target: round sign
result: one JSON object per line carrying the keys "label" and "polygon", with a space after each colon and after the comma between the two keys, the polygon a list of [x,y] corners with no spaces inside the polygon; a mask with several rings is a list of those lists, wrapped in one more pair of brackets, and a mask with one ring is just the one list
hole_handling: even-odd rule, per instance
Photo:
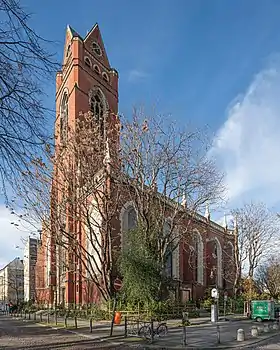
{"label": "round sign", "polygon": [[214,287],[211,291],[211,296],[214,298],[218,298],[219,294],[218,296],[218,290],[215,288]]}
{"label": "round sign", "polygon": [[113,284],[116,291],[119,291],[122,287],[122,281],[118,278],[117,277],[114,281],[114,284]]}

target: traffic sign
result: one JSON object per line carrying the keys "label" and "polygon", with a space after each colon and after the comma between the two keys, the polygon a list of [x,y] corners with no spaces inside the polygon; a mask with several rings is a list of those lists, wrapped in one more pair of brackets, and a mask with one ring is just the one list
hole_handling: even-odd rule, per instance
{"label": "traffic sign", "polygon": [[214,287],[211,291],[211,296],[214,298],[218,298],[219,297],[218,290],[215,288]]}
{"label": "traffic sign", "polygon": [[117,277],[114,281],[113,286],[114,284],[114,288],[117,292],[118,291],[122,288],[122,281],[118,278]]}

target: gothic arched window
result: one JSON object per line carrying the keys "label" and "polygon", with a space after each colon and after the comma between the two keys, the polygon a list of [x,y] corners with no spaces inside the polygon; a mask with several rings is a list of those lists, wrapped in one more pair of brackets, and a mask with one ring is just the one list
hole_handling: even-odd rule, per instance
{"label": "gothic arched window", "polygon": [[97,123],[100,133],[102,136],[104,133],[104,120],[105,104],[105,100],[103,96],[101,91],[98,89],[90,92],[90,101],[89,99],[90,107],[90,111],[92,112],[93,116],[93,122]]}
{"label": "gothic arched window", "polygon": [[122,228],[122,233],[121,231],[122,239],[122,247],[123,249],[127,249],[130,245],[129,240],[129,236],[128,232],[131,230],[135,229],[137,225],[137,214],[135,209],[132,205],[128,205],[121,214]]}
{"label": "gothic arched window", "polygon": [[137,223],[137,216],[136,212],[134,208],[130,208],[127,213],[127,229],[128,231],[134,229],[136,227]]}
{"label": "gothic arched window", "polygon": [[91,96],[90,103],[90,109],[96,121],[101,121],[103,117],[104,109],[101,96],[98,90],[96,93]]}
{"label": "gothic arched window", "polygon": [[204,269],[203,248],[204,250],[202,238],[199,232],[197,230],[194,234],[194,243],[195,263],[195,278],[196,282],[203,285],[204,283]]}
{"label": "gothic arched window", "polygon": [[[172,278],[173,276],[172,272],[173,266],[173,250],[170,244],[166,250],[165,257],[165,271],[166,275],[168,278]],[[167,222],[165,222],[163,228],[163,238],[164,238],[169,235],[170,235],[171,229],[171,227],[169,223]],[[170,238],[166,239],[169,240],[169,239]]]}
{"label": "gothic arched window", "polygon": [[68,96],[66,92],[65,92],[62,99],[60,111],[60,138],[62,143],[65,143],[67,140],[68,122]]}

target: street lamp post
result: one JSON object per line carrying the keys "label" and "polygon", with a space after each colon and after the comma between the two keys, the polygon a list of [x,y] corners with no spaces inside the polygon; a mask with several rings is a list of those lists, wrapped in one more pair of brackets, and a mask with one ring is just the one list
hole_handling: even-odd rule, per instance
{"label": "street lamp post", "polygon": [[[219,292],[217,286],[217,281],[215,277],[215,289],[214,287],[211,291],[211,296],[214,298],[216,302],[213,306],[213,311],[214,315],[213,319],[215,320],[216,326],[217,343],[220,344],[220,330],[218,321],[219,319],[219,314],[218,310],[219,306]],[[213,280],[215,276],[214,275],[214,271],[216,271],[216,268],[212,268],[210,274],[210,279]],[[211,320],[212,318],[212,306],[211,308]]]}

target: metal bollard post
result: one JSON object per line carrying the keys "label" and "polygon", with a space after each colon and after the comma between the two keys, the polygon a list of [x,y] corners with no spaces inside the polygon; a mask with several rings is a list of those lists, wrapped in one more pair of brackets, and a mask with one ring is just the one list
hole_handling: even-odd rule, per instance
{"label": "metal bollard post", "polygon": [[51,314],[47,313],[47,322],[49,325],[50,321],[50,315]]}
{"label": "metal bollard post", "polygon": [[36,312],[34,312],[34,319],[36,322]]}
{"label": "metal bollard post", "polygon": [[31,313],[29,312],[28,316],[28,320],[31,320]]}
{"label": "metal bollard post", "polygon": [[187,344],[187,334],[186,330],[187,320],[187,315],[184,311],[182,314],[182,318],[183,334],[183,346],[186,346]]}
{"label": "metal bollard post", "polygon": [[90,321],[90,333],[92,333],[93,327],[93,320],[91,316]]}
{"label": "metal bollard post", "polygon": [[57,311],[55,311],[55,325],[59,324],[58,323],[57,315]]}
{"label": "metal bollard post", "polygon": [[124,327],[124,337],[127,338],[127,316],[124,316],[124,324],[125,322]]}
{"label": "metal bollard post", "polygon": [[154,337],[154,326],[153,319],[151,319],[151,328],[150,326],[151,330],[151,343],[153,343]]}
{"label": "metal bollard post", "polygon": [[75,329],[79,328],[78,327],[77,324],[77,316],[74,317],[74,321]]}
{"label": "metal bollard post", "polygon": [[67,314],[64,319],[64,323],[66,329],[67,327]]}
{"label": "metal bollard post", "polygon": [[218,324],[218,321],[217,323],[216,331],[217,335],[217,344],[220,344],[220,328]]}

